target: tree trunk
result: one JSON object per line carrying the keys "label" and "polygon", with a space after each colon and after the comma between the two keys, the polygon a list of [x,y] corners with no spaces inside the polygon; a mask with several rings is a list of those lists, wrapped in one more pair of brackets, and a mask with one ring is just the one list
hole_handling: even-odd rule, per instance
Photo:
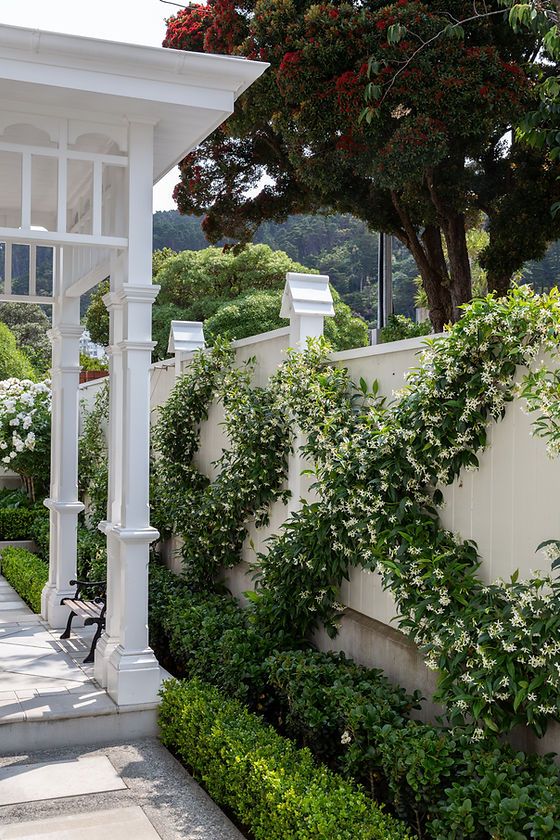
{"label": "tree trunk", "polygon": [[416,263],[422,279],[422,284],[427,296],[431,323],[435,332],[441,332],[446,324],[452,319],[452,304],[449,289],[449,279],[441,241],[441,231],[436,225],[430,225],[425,228],[421,238],[419,238],[416,230],[406,210],[401,204],[399,197],[393,190],[392,195],[393,204],[401,221],[404,233],[401,239],[411,252]]}
{"label": "tree trunk", "polygon": [[446,243],[450,269],[450,290],[452,302],[452,319],[455,323],[461,316],[461,305],[468,302],[472,299],[472,282],[470,262],[467,248],[465,218],[464,214],[456,211],[451,204],[444,200],[439,193],[435,183],[434,170],[428,170],[426,177],[426,182],[439,224],[444,234]]}
{"label": "tree trunk", "polygon": [[488,292],[495,292],[498,297],[502,297],[506,295],[510,287],[511,281],[511,275],[498,272],[488,271],[487,274]]}
{"label": "tree trunk", "polygon": [[450,213],[443,225],[447,247],[451,272],[451,281],[450,288],[453,307],[453,321],[457,321],[461,316],[461,305],[468,302],[472,299],[472,283],[470,262],[467,248],[465,220],[464,213]]}
{"label": "tree trunk", "polygon": [[440,229],[434,225],[427,225],[422,235],[422,240],[428,261],[427,271],[420,270],[423,286],[427,296],[430,314],[430,319],[435,332],[441,332],[446,324],[453,320],[453,310],[448,271],[442,244]]}

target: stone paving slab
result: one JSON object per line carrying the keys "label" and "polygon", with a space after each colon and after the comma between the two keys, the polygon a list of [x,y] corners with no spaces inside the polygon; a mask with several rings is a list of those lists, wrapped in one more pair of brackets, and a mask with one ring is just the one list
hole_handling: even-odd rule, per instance
{"label": "stone paving slab", "polygon": [[66,761],[35,763],[24,765],[10,765],[0,768],[0,806],[12,805],[23,803],[118,790],[126,787],[107,757],[100,755]]}
{"label": "stone paving slab", "polygon": [[160,840],[160,836],[139,806],[121,808],[101,811],[85,815],[79,814],[62,816],[40,821],[40,826],[36,821],[32,821],[10,826],[0,827],[0,840],[99,840],[100,833],[113,840]]}
{"label": "stone paving slab", "polygon": [[[162,840],[244,840],[244,836],[168,751],[154,737],[125,744],[92,749],[74,747],[16,757],[0,757],[0,767],[10,767],[14,773],[18,767],[28,765],[35,761],[41,763],[72,760],[92,756],[106,756],[127,787],[120,790],[89,794],[82,797],[72,797],[24,803],[0,807],[0,840],[23,840],[19,835],[2,834],[2,830],[12,829],[33,821],[39,826],[45,825],[47,820],[70,815],[94,815],[93,820],[104,810],[140,807]],[[107,840],[117,840],[103,828],[97,834],[97,838],[106,834]],[[136,833],[131,831],[123,840],[140,840]],[[37,840],[51,840],[50,836],[37,834]],[[64,834],[56,835],[56,840],[67,840]],[[35,840],[32,834],[24,840]]]}
{"label": "stone paving slab", "polygon": [[0,724],[101,714],[116,712],[116,706],[106,693],[93,683],[93,664],[84,665],[83,660],[88,653],[95,628],[76,625],[76,631],[69,640],[60,640],[61,630],[53,631],[21,601],[7,581],[0,577]]}

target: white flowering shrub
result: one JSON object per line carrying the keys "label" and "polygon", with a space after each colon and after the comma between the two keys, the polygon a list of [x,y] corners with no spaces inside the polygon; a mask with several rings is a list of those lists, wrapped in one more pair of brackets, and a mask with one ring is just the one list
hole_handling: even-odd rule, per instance
{"label": "white flowering shrub", "polygon": [[19,474],[23,479],[32,497],[48,490],[50,467],[50,432],[51,390],[49,381],[36,383],[29,380],[10,378],[0,382],[0,463]]}

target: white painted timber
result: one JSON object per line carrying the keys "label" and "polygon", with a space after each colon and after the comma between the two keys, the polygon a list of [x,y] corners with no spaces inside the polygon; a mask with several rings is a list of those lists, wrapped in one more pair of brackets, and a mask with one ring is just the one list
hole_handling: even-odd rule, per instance
{"label": "white painted timber", "polygon": [[[75,589],[69,583],[77,578],[77,521],[79,513],[85,508],[78,498],[78,442],[79,420],[78,392],[80,367],[79,358],[79,341],[83,331],[80,321],[79,298],[62,297],[55,306],[53,328],[49,333],[52,344],[51,472],[50,498],[44,501],[50,512],[49,579],[43,591],[41,607],[43,616],[54,628],[64,628],[68,617],[68,609],[60,603],[62,598],[73,596]],[[71,269],[71,263],[63,253],[62,260],[58,260],[57,268],[64,273]]]}
{"label": "white painted timber", "polygon": [[[13,243],[31,246],[29,295],[17,297],[37,302],[36,246],[55,247],[53,295],[40,301],[53,303],[52,430],[51,463],[49,580],[42,597],[42,613],[53,627],[63,627],[69,611],[59,601],[71,592],[69,580],[76,578],[76,522],[82,506],[77,497],[77,465],[80,296],[110,272],[110,333],[109,507],[102,528],[108,540],[107,628],[96,650],[95,675],[129,723],[118,723],[109,709],[111,733],[136,726],[143,732],[152,731],[162,672],[148,643],[147,625],[149,544],[159,535],[149,524],[149,371],[152,350],[151,311],[158,287],[152,285],[152,186],[232,113],[236,98],[263,73],[268,65],[236,58],[150,48],[0,25],[0,241],[6,243],[5,281],[0,300],[15,300],[10,272]],[[1,744],[17,743],[27,710],[5,711]],[[50,667],[44,650],[28,654],[29,668],[16,679],[40,679],[37,663]],[[38,737],[41,744],[48,742],[42,720],[27,721],[26,738]],[[96,739],[92,715],[86,716],[82,735]],[[16,619],[20,611],[5,607],[3,617]]]}
{"label": "white painted timber", "polygon": [[299,348],[304,348],[308,338],[319,338],[323,333],[324,318],[334,316],[334,308],[332,295],[329,286],[329,277],[325,275],[312,275],[287,272],[280,313],[281,317],[290,318],[290,342],[292,347]]}
{"label": "white painted timber", "polygon": [[180,376],[182,364],[187,356],[197,350],[205,348],[205,341],[203,327],[203,323],[196,321],[171,321],[167,352],[173,353],[175,358],[175,363],[176,377]]}
{"label": "white painted timber", "polygon": [[123,114],[157,123],[153,176],[158,181],[182,157],[232,112],[236,98],[263,73],[268,65],[235,57],[211,55],[133,45],[7,26],[0,26],[0,99],[6,99],[6,110],[17,111],[34,97],[42,107],[43,122],[59,113],[66,117],[69,111],[87,121],[96,113],[107,122],[123,124]]}

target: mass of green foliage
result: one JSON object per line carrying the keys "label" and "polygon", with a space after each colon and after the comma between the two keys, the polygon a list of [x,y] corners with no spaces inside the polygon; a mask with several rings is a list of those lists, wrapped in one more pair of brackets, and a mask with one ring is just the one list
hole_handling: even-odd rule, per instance
{"label": "mass of green foliage", "polygon": [[15,336],[5,323],[0,322],[0,381],[11,378],[26,379],[36,379],[36,374],[31,362],[24,352],[18,349]]}
{"label": "mass of green foliage", "polygon": [[393,315],[389,317],[387,325],[381,330],[380,341],[382,343],[397,341],[410,338],[428,335],[431,331],[431,326],[430,322],[417,323],[402,315]]}
{"label": "mass of green foliage", "polygon": [[[282,298],[282,290],[248,291],[223,305],[205,323],[205,339],[210,346],[218,336],[229,340],[240,339],[287,326],[289,321],[280,317],[280,310]],[[325,319],[324,334],[334,350],[343,350],[368,345],[368,328],[366,322],[361,318],[353,316],[350,308],[340,300],[340,296],[333,290],[335,317]]]}
{"label": "mass of green foliage", "polygon": [[315,762],[308,750],[299,749],[235,700],[226,699],[214,688],[192,679],[186,683],[169,682],[164,685],[159,716],[162,741],[192,769],[216,802],[231,809],[239,821],[250,830],[255,840],[333,840],[404,840],[411,837],[403,824],[386,815],[354,786]]}
{"label": "mass of green foliage", "polygon": [[[475,544],[442,528],[436,511],[443,498],[438,486],[453,483],[462,468],[478,468],[477,453],[485,447],[488,422],[501,420],[514,394],[514,375],[519,365],[529,365],[542,350],[557,354],[560,331],[560,298],[557,289],[541,298],[522,286],[500,301],[490,297],[473,302],[451,332],[431,342],[403,393],[389,406],[363,383],[356,389],[345,370],[331,365],[325,346],[312,344],[306,353],[292,353],[264,388],[252,389],[248,378],[235,369],[232,388],[224,357],[212,371],[212,354],[196,356],[190,374],[197,383],[197,398],[191,402],[189,374],[180,379],[173,400],[163,412],[167,429],[196,428],[223,381],[227,432],[233,444],[218,464],[218,477],[209,484],[188,466],[199,431],[191,433],[180,476],[176,470],[172,494],[176,520],[183,523],[185,571],[193,586],[207,586],[217,579],[219,565],[232,566],[239,560],[248,515],[258,505],[257,521],[266,521],[268,504],[281,497],[292,418],[308,439],[303,450],[314,466],[316,498],[297,509],[258,557],[260,579],[255,597],[260,628],[267,634],[277,633],[299,644],[321,624],[334,636],[342,607],[337,600],[340,586],[352,565],[378,571],[397,603],[400,629],[411,637],[440,676],[436,699],[445,704],[450,721],[463,725],[469,721],[475,739],[525,723],[541,736],[550,720],[560,718],[557,669],[560,655],[559,582],[542,572],[527,580],[485,584],[477,574],[480,562]],[[164,484],[177,450],[158,438]],[[273,440],[280,457],[273,459],[263,442]],[[541,645],[543,627],[552,642]]]}
{"label": "mass of green foliage", "polygon": [[553,837],[560,829],[560,772],[551,757],[524,755],[491,734],[482,741],[473,741],[468,730],[425,724],[409,717],[421,698],[391,684],[379,670],[361,666],[341,654],[323,653],[308,647],[298,650],[288,648],[284,637],[263,634],[251,608],[240,608],[230,596],[191,592],[187,581],[153,563],[150,570],[150,640],[161,660],[175,676],[203,680],[242,702],[337,773],[362,785],[369,795],[408,823],[416,837],[443,840],[456,837],[486,840],[490,838]]}
{"label": "mass of green foliage", "polygon": [[0,570],[5,579],[37,615],[41,612],[41,593],[47,582],[49,570],[48,566],[41,558],[29,551],[19,547],[9,546],[2,549],[0,556]]}
{"label": "mass of green foliage", "polygon": [[[540,76],[549,72],[542,58],[540,33],[529,26],[513,30],[500,0],[474,7],[470,0],[336,2],[271,4],[266,0],[213,0],[205,6],[192,5],[170,17],[164,47],[242,55],[270,62],[270,68],[242,97],[233,116],[181,163],[181,181],[175,192],[180,212],[206,214],[203,227],[211,242],[226,237],[248,242],[264,220],[284,221],[289,215],[330,210],[355,215],[374,229],[390,232],[411,251],[429,301],[431,320],[436,331],[460,316],[460,305],[472,296],[472,280],[466,238],[471,219],[482,211],[487,215],[489,240],[481,257],[490,290],[504,294],[514,273],[528,260],[542,257],[549,242],[557,238],[560,222],[549,210],[558,198],[560,163],[540,149],[516,141],[508,145],[503,138],[538,102]],[[362,120],[366,95],[374,116]],[[471,24],[461,27],[453,25],[471,16]]]}
{"label": "mass of green foliage", "polygon": [[[209,344],[218,337],[241,338],[278,328],[287,324],[279,315],[281,296],[287,272],[317,272],[295,261],[283,251],[273,250],[266,244],[249,246],[238,253],[210,247],[199,251],[185,251],[175,254],[167,248],[160,252],[154,252],[153,263],[155,281],[161,288],[153,309],[152,324],[153,337],[157,343],[153,359],[166,359],[171,320],[200,320],[205,322],[205,336]],[[353,313],[337,296],[334,319],[328,319],[325,331],[336,350],[362,346],[368,343],[367,324]],[[86,315],[86,325],[93,340],[106,346],[109,340],[109,324],[108,313],[102,299],[109,289],[106,281],[94,293]]]}
{"label": "mass of green foliage", "polygon": [[28,540],[32,538],[33,525],[38,512],[31,508],[23,507],[11,508],[13,507],[0,507],[0,540]]}
{"label": "mass of green foliage", "polygon": [[50,329],[50,321],[40,305],[15,302],[0,303],[0,321],[8,326],[14,335],[18,350],[22,351],[29,360],[36,373],[40,375],[46,374],[51,364],[51,346],[46,332]]}
{"label": "mass of green foliage", "polygon": [[222,301],[230,300],[249,290],[283,288],[286,273],[290,271],[307,273],[311,270],[294,261],[284,251],[274,251],[266,245],[252,245],[238,252],[226,251],[219,248],[209,248],[199,251],[184,251],[165,261],[157,274],[157,282],[161,287],[158,299],[160,303],[171,303],[188,309],[204,298]]}

